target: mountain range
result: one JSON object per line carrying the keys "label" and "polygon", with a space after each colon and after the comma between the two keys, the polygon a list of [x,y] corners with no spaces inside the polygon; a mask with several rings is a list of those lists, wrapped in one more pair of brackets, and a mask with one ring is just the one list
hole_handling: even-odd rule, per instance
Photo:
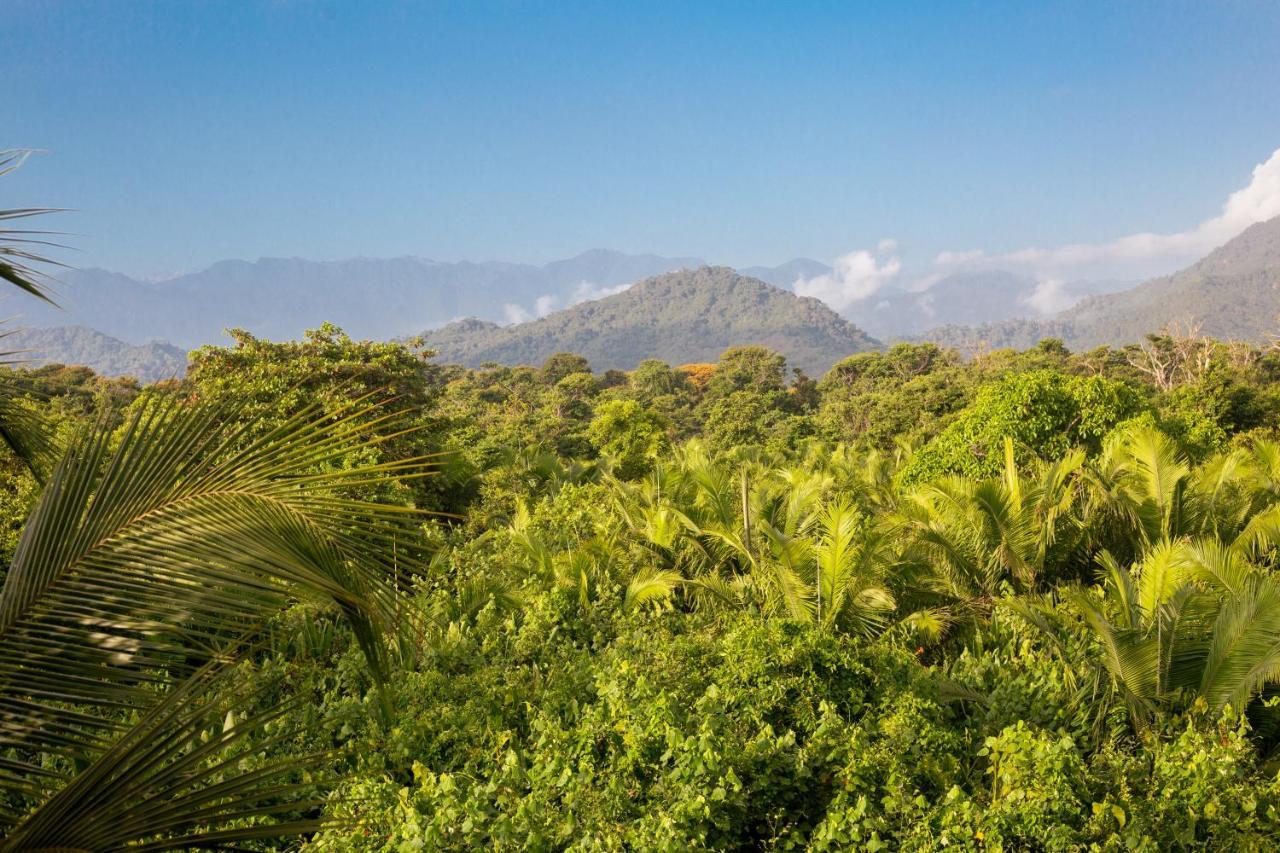
{"label": "mountain range", "polygon": [[486,362],[538,364],[555,352],[568,351],[584,355],[596,370],[632,368],[648,357],[675,364],[715,361],[728,346],[760,344],[786,355],[790,364],[818,376],[841,357],[876,347],[878,343],[817,299],[804,297],[725,267],[703,267],[651,277],[607,298],[582,303],[527,323],[504,326],[472,319],[450,324],[423,337],[441,360],[475,367]]}
{"label": "mountain range", "polygon": [[[702,259],[595,250],[543,265],[431,261],[414,257],[319,262],[295,259],[220,262],[199,272],[153,282],[95,269],[69,271],[57,287],[62,310],[26,301],[18,314],[31,360],[85,363],[106,374],[132,373],[146,380],[173,375],[185,349],[225,340],[223,329],[238,327],[274,340],[294,338],[326,321],[336,322],[355,338],[392,339],[426,332],[443,357],[467,362],[531,360],[549,350],[580,350],[602,369],[649,356],[678,361],[713,357],[715,347],[773,340],[809,371],[874,340],[931,340],[966,351],[1032,344],[1044,337],[1061,337],[1074,349],[1132,342],[1174,320],[1195,321],[1206,334],[1244,340],[1267,341],[1280,324],[1280,218],[1253,226],[1187,269],[1131,287],[1120,281],[1052,282],[999,270],[953,274],[920,289],[886,286],[845,308],[842,320],[819,303],[795,297],[797,281],[833,274],[829,266],[802,257],[774,267],[723,268],[687,278],[698,285],[682,289],[668,278],[661,298],[651,281],[673,271],[704,269]],[[633,281],[648,285],[632,295]],[[800,318],[816,327],[803,333]],[[719,286],[733,293],[708,293]]]}
{"label": "mountain range", "polygon": [[[413,257],[313,261],[295,258],[220,261],[203,270],[152,282],[94,268],[71,270],[61,276],[56,289],[59,308],[35,303],[23,305],[19,320],[28,327],[85,326],[125,342],[164,340],[188,349],[222,340],[225,328],[243,328],[259,336],[277,339],[295,338],[326,321],[336,322],[355,338],[385,339],[405,335],[467,317],[505,324],[530,319],[615,292],[632,283],[664,272],[706,266],[704,259],[594,250],[539,266],[504,262],[441,262]],[[1048,314],[1037,301],[1037,281],[996,270],[950,276],[921,293],[890,286],[850,306],[845,316],[879,338],[921,333],[945,317],[966,324]],[[775,267],[746,267],[738,272],[784,289],[792,289],[798,280],[831,274],[831,267],[810,259],[798,258]],[[1054,300],[1073,301],[1099,289],[1087,283],[1074,283],[1054,294]]]}
{"label": "mountain range", "polygon": [[290,340],[326,321],[336,322],[355,338],[388,339],[468,316],[510,321],[543,305],[548,310],[669,270],[703,265],[697,258],[668,258],[598,250],[539,266],[507,263],[439,262],[413,257],[385,259],[363,258],[322,262],[268,257],[255,261],[223,260],[204,270],[159,281],[144,281],[98,269],[72,270],[61,276],[55,292],[60,308],[37,304],[26,305],[19,319],[26,326],[84,325],[126,342],[162,339],[187,349],[223,340],[223,329],[242,328],[262,337]]}

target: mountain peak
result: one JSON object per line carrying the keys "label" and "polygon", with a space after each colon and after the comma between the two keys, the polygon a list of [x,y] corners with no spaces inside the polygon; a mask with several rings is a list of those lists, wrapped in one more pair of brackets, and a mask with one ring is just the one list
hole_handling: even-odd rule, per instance
{"label": "mountain peak", "polygon": [[489,361],[511,364],[539,364],[556,351],[571,351],[585,356],[596,370],[633,368],[645,358],[658,358],[673,364],[714,361],[729,346],[755,344],[769,347],[785,354],[793,365],[818,374],[844,356],[875,347],[876,342],[817,300],[802,297],[726,267],[701,266],[652,276],[619,293],[571,307],[525,323],[497,328],[478,328],[466,335],[457,323],[424,337],[441,359],[474,366]]}

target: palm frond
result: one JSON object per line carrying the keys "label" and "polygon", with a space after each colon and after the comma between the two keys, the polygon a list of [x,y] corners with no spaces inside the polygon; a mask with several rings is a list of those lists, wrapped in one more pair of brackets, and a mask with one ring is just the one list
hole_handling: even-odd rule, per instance
{"label": "palm frond", "polygon": [[318,754],[250,761],[248,771],[239,765],[281,744],[293,733],[287,729],[262,735],[295,708],[296,703],[279,704],[260,712],[251,710],[258,698],[230,681],[224,662],[215,661],[199,669],[119,734],[118,738],[18,823],[0,844],[0,853],[44,850],[175,849],[218,845],[224,847],[246,840],[312,832],[322,827],[323,820],[302,817],[324,803],[315,785],[306,782],[303,775],[320,767],[329,756]]}
{"label": "palm frond", "polygon": [[[0,224],[0,279],[50,304],[55,304],[49,292],[47,276],[38,269],[42,265],[63,265],[44,256],[36,247],[58,247],[55,243],[42,239],[51,232],[8,228]],[[22,165],[31,152],[27,150],[9,149],[0,151],[0,176],[10,173]],[[0,209],[0,222],[34,217],[59,211],[51,208],[18,208],[14,209]]]}
{"label": "palm frond", "polygon": [[1229,597],[1220,608],[1213,625],[1211,638],[1199,690],[1215,710],[1229,705],[1241,711],[1253,693],[1264,684],[1280,675],[1280,586],[1275,577],[1253,579],[1239,594]]}
{"label": "palm frond", "polygon": [[624,610],[635,610],[646,604],[668,600],[683,580],[678,573],[667,570],[658,570],[645,572],[631,579],[627,586],[624,601]]}
{"label": "palm frond", "polygon": [[141,407],[117,437],[103,424],[87,427],[68,447],[25,526],[0,595],[0,750],[18,750],[0,766],[0,781],[51,790],[72,781],[61,768],[96,760],[121,733],[120,714],[145,711],[164,695],[166,685],[181,680],[206,661],[221,659],[231,641],[252,631],[291,600],[307,599],[331,603],[344,615],[377,675],[383,670],[383,632],[396,619],[396,563],[388,544],[419,511],[406,507],[370,503],[349,498],[349,487],[389,478],[422,476],[431,462],[420,458],[341,469],[336,463],[355,447],[372,447],[397,435],[401,416],[358,401],[329,417],[310,409],[252,440],[253,423],[237,425],[237,410],[219,406],[193,407],[172,400]]}

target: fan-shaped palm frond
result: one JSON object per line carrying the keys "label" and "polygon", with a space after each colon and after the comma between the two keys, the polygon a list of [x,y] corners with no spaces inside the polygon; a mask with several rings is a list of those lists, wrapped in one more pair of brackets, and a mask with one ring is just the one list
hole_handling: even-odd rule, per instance
{"label": "fan-shaped palm frond", "polygon": [[1153,619],[1158,610],[1169,602],[1179,590],[1189,582],[1193,563],[1183,543],[1162,540],[1151,547],[1137,567],[1136,592],[1136,604],[1143,620]]}
{"label": "fan-shaped palm frond", "polygon": [[1160,431],[1148,426],[1136,426],[1120,432],[1109,441],[1101,457],[1092,468],[1090,477],[1096,512],[1103,513],[1121,522],[1126,531],[1146,544],[1195,532],[1184,501],[1192,470],[1183,453],[1171,439]]}
{"label": "fan-shaped palm frond", "polygon": [[894,596],[882,582],[895,558],[891,532],[865,524],[861,515],[848,501],[836,500],[827,504],[817,516],[813,526],[811,551],[820,622],[841,626],[855,633],[870,636],[880,631],[896,606]]}
{"label": "fan-shaped palm frond", "polygon": [[1201,664],[1199,692],[1215,710],[1229,705],[1240,711],[1263,684],[1275,682],[1280,675],[1280,583],[1275,576],[1253,577],[1238,593],[1226,597],[1217,612],[1209,638],[1207,652]]}
{"label": "fan-shaped palm frond", "polygon": [[[1243,561],[1241,552],[1211,540],[1158,542],[1130,572],[1105,552],[1100,556],[1102,586],[1094,592],[1068,591],[1062,599],[1080,619],[1100,654],[1098,662],[1128,706],[1135,727],[1143,728],[1157,711],[1201,698],[1216,712],[1229,705],[1240,711],[1264,686],[1280,679],[1280,581]],[[1035,610],[1015,602],[1010,607],[1064,648],[1048,609]]]}

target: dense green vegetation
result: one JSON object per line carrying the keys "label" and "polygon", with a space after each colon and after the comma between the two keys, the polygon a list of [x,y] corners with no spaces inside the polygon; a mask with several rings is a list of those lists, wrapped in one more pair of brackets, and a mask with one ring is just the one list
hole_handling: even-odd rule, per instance
{"label": "dense green vegetation", "polygon": [[[514,849],[1275,849],[1280,825],[1280,353],[1169,330],[1132,347],[1072,353],[1057,339],[968,360],[930,343],[851,354],[814,379],[762,345],[729,347],[711,364],[643,360],[634,370],[596,370],[584,355],[554,352],[536,367],[450,366],[417,345],[355,341],[327,324],[295,342],[273,342],[235,331],[232,346],[197,350],[185,377],[144,386],[63,367],[0,369],[0,851],[216,849],[346,851]],[[0,231],[0,275],[33,298],[48,297],[28,233]]]}
{"label": "dense green vegetation", "polygon": [[[289,500],[351,565],[366,567],[346,594],[312,580],[314,547],[295,540],[273,561],[279,529],[233,503],[122,528],[82,570],[133,595],[103,600],[91,633],[62,610],[83,585],[47,592],[41,612],[57,635],[67,677],[93,666],[115,703],[87,691],[64,694],[105,739],[130,726],[103,773],[98,739],[66,747],[36,724],[6,739],[7,763],[54,770],[7,789],[12,849],[182,839],[202,833],[241,832],[241,847],[304,831],[310,850],[654,848],[1128,849],[1271,848],[1280,830],[1276,677],[1280,670],[1280,443],[1280,356],[1266,351],[1167,336],[1130,349],[1072,354],[1055,341],[967,361],[929,344],[852,355],[815,382],[760,346],[730,349],[713,365],[672,366],[651,359],[632,372],[593,373],[584,358],[560,353],[539,367],[455,368],[404,345],[354,342],[329,326],[298,342],[274,344],[238,332],[234,346],[196,352],[187,378],[146,388],[52,370],[15,372],[32,407],[76,430],[108,430],[76,464],[83,494],[131,470],[158,497],[211,477]],[[54,498],[16,463],[7,468],[6,528],[37,542]],[[30,630],[0,629],[6,707],[36,701]],[[184,423],[190,435],[234,435],[235,454],[167,456],[165,437]],[[179,787],[186,798],[110,835],[95,827],[130,799],[153,804]],[[204,604],[172,585],[197,565],[221,580]],[[164,758],[143,770],[135,753],[163,725]],[[131,619],[187,626],[149,641]],[[232,560],[204,534],[243,545],[250,560]],[[31,573],[19,544],[4,589]],[[102,779],[131,779],[128,793],[105,796]],[[380,419],[386,404],[405,412],[391,424]],[[434,476],[415,477],[428,456]]]}

